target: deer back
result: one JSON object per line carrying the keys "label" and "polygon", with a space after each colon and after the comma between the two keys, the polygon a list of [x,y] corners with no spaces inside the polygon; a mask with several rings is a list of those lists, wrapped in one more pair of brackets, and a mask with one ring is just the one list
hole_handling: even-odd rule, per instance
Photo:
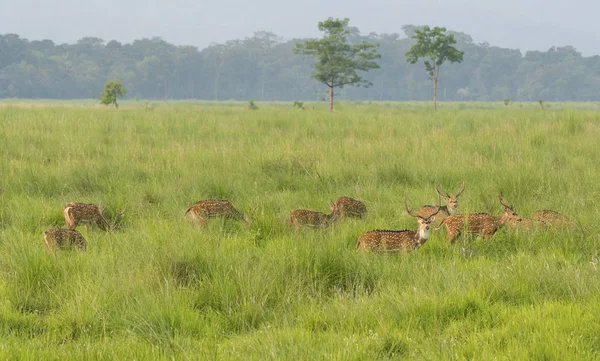
{"label": "deer back", "polygon": [[51,252],[56,249],[67,248],[76,248],[82,250],[86,250],[86,243],[85,239],[77,230],[73,229],[58,228],[54,228],[44,232],[43,236],[44,242],[48,251]]}
{"label": "deer back", "polygon": [[234,208],[233,204],[229,201],[225,200],[204,200],[193,204],[186,210],[185,214],[189,213],[190,211],[194,211],[206,217],[211,218],[218,217],[233,218],[241,220],[244,219],[243,213]]}
{"label": "deer back", "polygon": [[97,226],[104,230],[110,229],[110,224],[103,214],[101,206],[85,203],[78,203],[70,202],[63,209],[63,213],[67,227],[73,229],[80,224],[87,224]]}
{"label": "deer back", "polygon": [[355,199],[345,196],[341,196],[343,197],[338,198],[335,203],[331,207],[333,212],[334,205],[339,209],[342,216],[354,218],[361,218],[365,216],[367,209],[364,203]]}
{"label": "deer back", "polygon": [[448,230],[461,230],[466,227],[466,231],[470,233],[479,233],[485,228],[493,228],[499,226],[499,217],[495,217],[485,213],[472,213],[470,214],[456,214],[448,217],[443,220],[442,223]]}
{"label": "deer back", "polygon": [[299,226],[320,227],[326,227],[340,219],[341,215],[341,211],[335,204],[331,204],[332,211],[329,215],[321,212],[306,210],[301,209],[293,211],[289,216],[289,223]]}
{"label": "deer back", "polygon": [[374,230],[364,233],[359,238],[356,247],[358,249],[376,251],[409,251],[420,246],[418,231],[406,230]]}
{"label": "deer back", "polygon": [[558,212],[551,210],[537,210],[532,214],[531,218],[536,221],[543,223],[546,227],[564,227],[574,229],[577,227],[577,224],[568,217]]}

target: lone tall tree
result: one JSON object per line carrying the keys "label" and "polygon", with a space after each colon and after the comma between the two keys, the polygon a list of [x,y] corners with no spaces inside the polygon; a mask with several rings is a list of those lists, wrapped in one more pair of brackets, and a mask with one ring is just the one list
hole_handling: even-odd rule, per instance
{"label": "lone tall tree", "polygon": [[414,64],[421,58],[427,58],[424,62],[427,71],[431,80],[433,80],[433,91],[434,111],[437,107],[437,85],[440,67],[444,62],[449,61],[452,63],[457,62],[462,62],[464,53],[453,47],[456,42],[453,34],[448,34],[445,27],[434,27],[432,30],[429,26],[425,26],[421,29],[414,29],[413,39],[417,40],[417,43],[405,54],[409,63]]}
{"label": "lone tall tree", "polygon": [[118,110],[117,98],[125,96],[126,90],[122,84],[120,80],[114,80],[106,83],[103,92],[101,96],[100,103],[105,105],[109,105],[114,104]]}
{"label": "lone tall tree", "polygon": [[329,96],[330,110],[333,110],[334,88],[342,88],[346,85],[369,87],[372,83],[363,79],[357,74],[357,70],[366,71],[380,67],[375,60],[381,57],[377,52],[378,44],[372,44],[365,41],[352,45],[345,40],[352,30],[348,27],[349,21],[348,17],[342,20],[330,18],[325,21],[317,23],[319,30],[325,33],[323,38],[308,40],[303,43],[297,44],[293,52],[297,54],[310,55],[316,58],[315,71],[312,72],[311,77],[329,87]]}

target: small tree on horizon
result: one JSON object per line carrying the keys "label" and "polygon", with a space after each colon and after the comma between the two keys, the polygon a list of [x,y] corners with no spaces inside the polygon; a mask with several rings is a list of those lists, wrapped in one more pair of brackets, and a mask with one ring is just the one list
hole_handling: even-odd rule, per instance
{"label": "small tree on horizon", "polygon": [[104,87],[103,93],[101,95],[100,103],[108,106],[112,104],[118,109],[118,105],[117,98],[125,96],[126,92],[125,88],[122,84],[120,80],[113,80],[106,83]]}
{"label": "small tree on horizon", "polygon": [[421,29],[414,29],[414,33],[411,37],[418,42],[411,47],[409,51],[405,53],[408,62],[412,64],[416,63],[421,58],[427,58],[424,62],[426,70],[429,74],[429,78],[433,81],[433,94],[434,110],[437,110],[437,86],[440,66],[446,61],[455,62],[462,62],[464,53],[453,47],[456,42],[453,34],[448,34],[446,27],[434,27],[432,30],[429,26],[425,26]]}
{"label": "small tree on horizon", "polygon": [[293,51],[297,54],[309,55],[316,58],[315,70],[310,76],[328,87],[329,105],[330,111],[333,111],[334,88],[342,88],[346,85],[369,87],[373,84],[357,74],[357,70],[366,71],[380,67],[375,60],[381,58],[376,49],[380,45],[363,42],[352,45],[345,40],[352,30],[348,26],[349,18],[341,19],[328,18],[327,20],[318,23],[319,30],[325,33],[322,39],[313,39],[297,44]]}

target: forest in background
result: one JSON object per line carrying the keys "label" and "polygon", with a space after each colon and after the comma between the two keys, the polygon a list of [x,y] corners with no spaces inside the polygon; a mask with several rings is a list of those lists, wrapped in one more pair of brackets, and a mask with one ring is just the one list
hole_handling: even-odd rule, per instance
{"label": "forest in background", "polygon": [[[306,39],[285,40],[273,33],[261,31],[248,38],[228,41],[223,44],[213,44],[203,49],[192,46],[175,46],[158,37],[136,40],[128,44],[91,37],[82,38],[76,44],[56,44],[50,40],[27,40],[15,34],[0,35],[0,98],[67,99],[98,98],[106,82],[112,79],[121,79],[127,90],[127,98],[154,99],[254,100],[263,101],[322,100],[326,89],[323,85],[310,78],[314,60],[292,53],[295,44]],[[475,43],[467,33],[451,32],[456,36],[458,49],[464,51],[464,62],[457,64],[443,64],[440,74],[438,99],[450,101],[498,101],[507,98],[518,101],[600,101],[600,56],[584,57],[572,46],[553,47],[546,51],[529,51],[522,54],[519,50],[496,47],[486,43]],[[380,67],[365,74],[365,78],[374,84],[369,88],[340,88],[337,99],[398,101],[431,99],[432,85],[421,61],[413,65],[406,62],[405,53],[415,43],[410,37],[416,26],[402,26],[403,34],[362,34],[354,27],[348,40],[353,43],[364,40],[380,44]]]}

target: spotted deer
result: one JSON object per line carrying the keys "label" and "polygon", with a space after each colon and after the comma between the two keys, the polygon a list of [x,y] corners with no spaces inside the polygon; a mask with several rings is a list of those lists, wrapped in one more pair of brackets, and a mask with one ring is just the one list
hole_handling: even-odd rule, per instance
{"label": "spotted deer", "polygon": [[537,210],[532,214],[531,219],[535,221],[540,222],[544,225],[549,228],[565,228],[573,230],[579,229],[578,224],[566,216],[558,212],[551,210]]}
{"label": "spotted deer", "polygon": [[184,218],[190,212],[197,223],[204,228],[208,219],[213,218],[233,219],[245,222],[247,226],[251,223],[251,219],[236,209],[234,207],[231,202],[224,200],[202,200],[191,205],[187,208],[184,214]]}
{"label": "spotted deer", "polygon": [[301,227],[326,228],[327,227],[340,219],[341,215],[341,210],[336,203],[331,203],[330,206],[332,210],[331,214],[327,214],[315,211],[299,209],[292,212],[289,216],[289,223],[294,226],[297,233]]}
{"label": "spotted deer", "polygon": [[573,221],[566,216],[558,212],[551,210],[537,210],[532,214],[531,218],[521,217],[514,212],[513,207],[505,203],[501,194],[500,197],[500,202],[506,208],[513,212],[508,218],[506,225],[510,227],[528,231],[543,228],[568,228],[572,230],[579,229],[579,226]]}
{"label": "spotted deer", "polygon": [[62,228],[54,228],[44,232],[43,237],[48,252],[53,252],[57,249],[68,248],[75,248],[81,250],[86,250],[86,241],[82,235],[78,231],[74,229]]}
{"label": "spotted deer", "polygon": [[117,213],[112,224],[108,221],[104,215],[104,210],[101,201],[99,205],[83,203],[76,203],[70,202],[63,209],[63,213],[66,225],[70,229],[74,229],[81,224],[85,225],[87,231],[89,225],[97,227],[105,231],[111,231],[116,229],[118,225],[118,220],[127,210],[128,205],[127,203],[122,211]]}
{"label": "spotted deer", "polygon": [[435,228],[435,231],[445,225],[447,233],[447,241],[452,244],[459,236],[463,232],[475,234],[483,236],[487,240],[514,215],[516,215],[510,207],[504,206],[504,213],[500,216],[492,216],[486,213],[458,214],[453,215],[446,218],[442,221],[439,227]]}
{"label": "spotted deer", "polygon": [[505,210],[506,218],[505,226],[515,229],[526,231],[531,231],[545,227],[544,223],[538,220],[519,216],[514,210],[513,206],[506,203],[500,194],[499,199],[500,203],[504,206]]}
{"label": "spotted deer", "polygon": [[364,203],[355,199],[344,196],[338,198],[334,203],[330,205],[332,212],[335,207],[339,208],[341,217],[357,218],[360,219],[366,215],[367,209]]}
{"label": "spotted deer", "polygon": [[[437,185],[435,187],[437,194],[445,199],[447,204],[445,206],[441,206],[438,214],[433,221],[438,220],[438,226],[444,218],[451,216],[455,214],[458,203],[458,199],[460,195],[461,195],[465,188],[465,183],[463,179],[461,190],[454,196],[452,196],[447,193],[440,192]],[[428,205],[424,205],[419,209],[418,214],[422,217],[428,217],[436,210],[436,206]]]}
{"label": "spotted deer", "polygon": [[413,214],[406,204],[406,197],[404,197],[404,202],[405,208],[408,214],[416,218],[418,223],[418,230],[375,230],[364,233],[358,239],[356,247],[364,252],[368,249],[374,251],[387,251],[391,252],[396,251],[411,251],[423,245],[427,240],[429,236],[430,224],[440,209],[440,207],[427,217],[425,218],[417,214]]}

